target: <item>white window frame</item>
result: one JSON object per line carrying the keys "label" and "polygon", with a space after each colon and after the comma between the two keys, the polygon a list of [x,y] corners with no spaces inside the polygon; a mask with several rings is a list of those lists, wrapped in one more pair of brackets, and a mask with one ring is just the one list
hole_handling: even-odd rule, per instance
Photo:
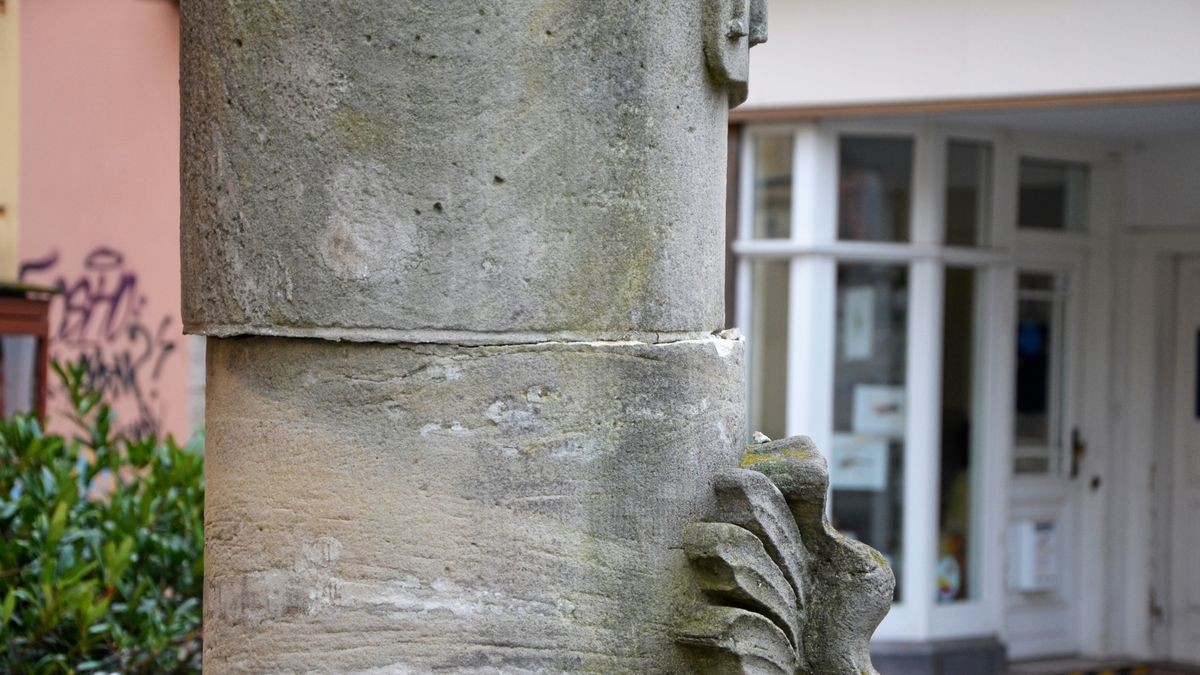
{"label": "white window frame", "polygon": [[[756,258],[789,258],[787,434],[808,434],[827,452],[834,436],[832,407],[837,265],[842,262],[907,262],[909,285],[906,390],[909,414],[905,437],[902,595],[874,635],[878,641],[910,641],[1000,634],[1003,629],[1003,540],[994,533],[1003,532],[1008,477],[1011,417],[990,413],[1007,409],[1011,390],[1011,359],[987,357],[1010,352],[1014,278],[1010,262],[1016,199],[998,198],[1015,190],[1015,155],[1008,135],[924,124],[866,120],[747,126],[741,147],[737,238],[731,246],[737,258],[737,325],[748,326],[751,312],[751,265]],[[972,266],[977,272],[978,302],[972,484],[972,553],[977,585],[973,599],[941,605],[935,602],[940,465],[941,343],[944,266]],[[910,243],[858,242],[837,240],[837,206],[838,136],[843,134],[896,135],[914,138],[914,162],[910,206]],[[942,247],[946,147],[949,139],[988,142],[992,148],[992,211],[985,245],[972,248]],[[754,150],[756,137],[792,133],[794,147],[790,237],[776,240],[752,240]]]}

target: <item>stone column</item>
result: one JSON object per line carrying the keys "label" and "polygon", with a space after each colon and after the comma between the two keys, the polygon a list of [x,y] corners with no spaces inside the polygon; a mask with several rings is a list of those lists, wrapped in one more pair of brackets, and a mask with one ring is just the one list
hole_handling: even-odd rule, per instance
{"label": "stone column", "polygon": [[392,0],[185,0],[182,7],[183,215],[184,323],[208,340],[205,666],[216,671],[683,671],[671,627],[701,602],[681,546],[683,527],[715,509],[714,474],[737,463],[744,437],[742,342],[723,333],[723,206],[727,110],[745,95],[745,52],[761,33],[758,0]]}

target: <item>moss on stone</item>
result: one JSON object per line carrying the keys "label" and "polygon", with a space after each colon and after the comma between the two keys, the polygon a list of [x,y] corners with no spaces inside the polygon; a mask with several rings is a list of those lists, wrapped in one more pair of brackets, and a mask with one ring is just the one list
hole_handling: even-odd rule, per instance
{"label": "moss on stone", "polygon": [[743,468],[754,468],[763,464],[785,462],[791,460],[802,460],[812,458],[812,452],[806,449],[787,449],[782,451],[765,454],[758,454],[751,452],[746,453],[741,460],[740,465]]}
{"label": "moss on stone", "polygon": [[356,153],[370,154],[390,144],[394,133],[395,125],[385,120],[377,119],[359,110],[343,104],[335,110],[333,122],[340,142],[346,149]]}

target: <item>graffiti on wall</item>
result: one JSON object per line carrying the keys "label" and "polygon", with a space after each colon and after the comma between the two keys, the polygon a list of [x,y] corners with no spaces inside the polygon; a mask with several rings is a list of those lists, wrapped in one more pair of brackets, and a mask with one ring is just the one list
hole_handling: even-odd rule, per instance
{"label": "graffiti on wall", "polygon": [[[166,402],[160,394],[160,380],[164,364],[177,349],[178,328],[170,315],[147,317],[148,298],[138,282],[138,276],[119,251],[106,247],[97,247],[87,254],[80,269],[68,270],[57,250],[42,258],[23,262],[20,269],[20,281],[55,287],[59,292],[52,302],[51,357],[63,362],[81,361],[85,364],[87,383],[93,390],[102,391],[117,413],[115,429],[119,434],[134,437],[161,433]],[[51,400],[62,394],[51,387]]]}

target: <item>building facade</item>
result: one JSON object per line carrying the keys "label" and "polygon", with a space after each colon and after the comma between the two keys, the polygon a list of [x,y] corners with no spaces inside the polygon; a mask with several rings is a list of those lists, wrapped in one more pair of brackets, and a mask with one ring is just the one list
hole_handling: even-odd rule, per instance
{"label": "building facade", "polygon": [[883,551],[899,579],[894,607],[876,634],[875,650],[882,672],[985,672],[1011,660],[1070,656],[1200,664],[1200,451],[1197,355],[1200,297],[1200,41],[1194,40],[1200,7],[1184,2],[915,3],[778,1],[771,4],[770,41],[753,55],[751,96],[730,127],[729,319],[748,336],[750,423],[770,436],[810,434],[831,461],[831,518],[839,529]]}
{"label": "building facade", "polygon": [[[52,357],[61,361],[86,360],[91,384],[104,391],[117,413],[116,428],[127,434],[174,433],[182,442],[202,423],[203,341],[183,336],[180,313],[179,248],[179,173],[178,5],[170,0],[116,0],[100,3],[75,0],[7,0],[0,4],[0,279],[59,289],[51,304],[50,347]],[[47,411],[52,425],[67,429],[60,390],[52,374]]]}

